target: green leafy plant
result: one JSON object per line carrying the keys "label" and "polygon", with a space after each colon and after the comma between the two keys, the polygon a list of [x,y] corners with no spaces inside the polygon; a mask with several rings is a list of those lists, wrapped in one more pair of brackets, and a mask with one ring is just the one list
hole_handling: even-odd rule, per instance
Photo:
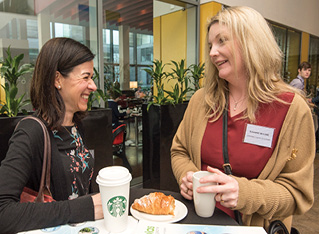
{"label": "green leafy plant", "polygon": [[185,67],[185,60],[183,59],[178,63],[174,61],[170,61],[174,64],[175,68],[172,68],[173,72],[168,75],[171,77],[170,80],[175,80],[176,82],[174,88],[173,86],[173,91],[163,91],[166,93],[174,100],[174,104],[177,104],[182,103],[186,100],[186,96],[187,92],[191,90],[188,86],[189,79],[188,74],[189,69]]}
{"label": "green leafy plant", "polygon": [[[95,92],[91,92],[89,96],[88,102],[87,107],[88,105],[88,110],[92,110],[93,104],[96,100],[97,101],[99,106],[101,105],[101,100],[103,100],[105,104],[106,108],[107,106],[107,100],[109,97],[109,95],[101,89],[97,89]],[[97,69],[95,67],[94,69],[94,74],[92,78],[93,81],[99,80],[99,73]]]}
{"label": "green leafy plant", "polygon": [[106,79],[105,82],[105,84],[107,92],[111,98],[116,99],[116,98],[121,96],[122,95],[122,91],[120,89],[120,83],[116,81],[114,82],[110,79]]}
{"label": "green leafy plant", "polygon": [[0,102],[0,114],[4,114],[10,117],[16,116],[20,112],[25,114],[28,112],[22,108],[30,103],[30,100],[23,100],[25,95],[24,93],[19,97],[17,97],[18,89],[17,85],[20,77],[25,74],[32,73],[34,69],[32,64],[23,64],[20,66],[21,61],[24,57],[24,54],[20,54],[14,57],[11,56],[10,45],[6,51],[7,55],[7,58],[0,62],[1,65],[0,70],[1,75],[5,80],[5,86],[1,85],[5,92],[5,102]]}
{"label": "green leafy plant", "polygon": [[201,88],[200,81],[204,76],[205,64],[200,63],[198,64],[193,64],[189,66],[189,71],[191,74],[192,79],[193,77],[192,83],[194,86],[195,87],[191,89],[195,92],[199,89]]}
{"label": "green leafy plant", "polygon": [[162,105],[172,103],[172,101],[167,98],[165,94],[163,81],[168,77],[168,73],[164,72],[164,68],[166,64],[163,64],[162,61],[157,60],[153,61],[153,66],[149,66],[149,68],[143,70],[145,71],[150,75],[151,79],[151,80],[155,85],[157,92],[156,96],[153,94],[152,98],[153,100],[149,102],[147,109],[149,109],[150,105],[155,104]]}

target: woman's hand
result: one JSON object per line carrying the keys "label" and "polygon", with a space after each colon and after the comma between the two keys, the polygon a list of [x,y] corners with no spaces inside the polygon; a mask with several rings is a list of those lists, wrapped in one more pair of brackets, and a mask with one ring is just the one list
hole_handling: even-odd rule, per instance
{"label": "woman's hand", "polygon": [[92,197],[94,208],[94,216],[95,220],[102,219],[104,217],[103,212],[101,198],[100,193],[93,195]]}
{"label": "woman's hand", "polygon": [[187,172],[186,176],[182,178],[182,182],[180,186],[181,194],[183,197],[189,200],[192,200],[193,198],[193,188],[192,177],[194,173],[193,171],[188,171],[190,172]]}
{"label": "woman's hand", "polygon": [[231,208],[235,208],[237,206],[238,200],[239,188],[238,183],[235,179],[230,176],[229,176],[217,169],[208,166],[207,169],[210,172],[215,173],[217,174],[206,176],[200,179],[200,183],[215,182],[218,184],[216,185],[199,187],[197,190],[198,193],[216,193],[215,200],[225,207]]}

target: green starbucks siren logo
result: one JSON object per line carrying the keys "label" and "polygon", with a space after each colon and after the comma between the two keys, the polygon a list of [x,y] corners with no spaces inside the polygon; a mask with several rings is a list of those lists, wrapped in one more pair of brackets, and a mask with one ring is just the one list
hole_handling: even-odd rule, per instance
{"label": "green starbucks siren logo", "polygon": [[115,217],[122,216],[125,212],[127,205],[127,201],[125,197],[121,196],[117,196],[112,198],[108,201],[107,206],[108,210],[111,215]]}

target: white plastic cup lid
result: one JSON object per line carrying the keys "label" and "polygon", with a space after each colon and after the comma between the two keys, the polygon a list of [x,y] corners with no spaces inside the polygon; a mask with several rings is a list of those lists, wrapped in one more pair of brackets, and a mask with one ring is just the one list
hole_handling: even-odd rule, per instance
{"label": "white plastic cup lid", "polygon": [[127,183],[131,181],[132,177],[128,169],[124,167],[120,166],[110,166],[101,169],[98,174],[96,181],[99,185],[106,186],[119,186]]}

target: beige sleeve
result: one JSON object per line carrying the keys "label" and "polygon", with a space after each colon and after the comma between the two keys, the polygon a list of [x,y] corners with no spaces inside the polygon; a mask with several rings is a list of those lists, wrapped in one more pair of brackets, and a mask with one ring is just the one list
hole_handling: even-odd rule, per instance
{"label": "beige sleeve", "polygon": [[178,184],[181,184],[181,179],[185,176],[188,171],[196,171],[200,170],[201,166],[200,150],[203,132],[206,125],[202,125],[205,121],[203,112],[204,112],[202,105],[203,101],[202,97],[203,93],[203,89],[195,93],[192,97],[189,103],[183,118],[175,135],[172,142],[171,153],[171,159],[172,169]]}

